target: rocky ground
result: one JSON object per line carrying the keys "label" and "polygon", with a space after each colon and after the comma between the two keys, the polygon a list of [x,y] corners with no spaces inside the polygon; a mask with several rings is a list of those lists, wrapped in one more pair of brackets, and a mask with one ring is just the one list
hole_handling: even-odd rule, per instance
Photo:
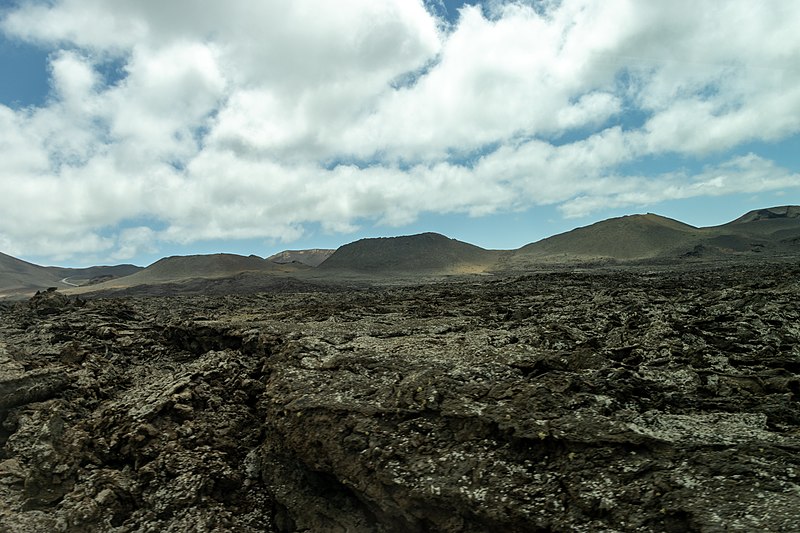
{"label": "rocky ground", "polygon": [[3,310],[0,319],[0,531],[351,531],[403,532],[564,531],[800,531],[800,266],[786,263],[657,272],[642,269],[548,274],[403,287],[269,294],[74,300],[52,291]]}

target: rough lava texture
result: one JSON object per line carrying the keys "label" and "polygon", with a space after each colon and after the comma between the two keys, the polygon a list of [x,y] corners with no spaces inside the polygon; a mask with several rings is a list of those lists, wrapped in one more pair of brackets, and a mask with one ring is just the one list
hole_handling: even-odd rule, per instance
{"label": "rough lava texture", "polygon": [[800,508],[800,266],[786,263],[673,271],[628,270],[560,273],[382,289],[249,295],[72,300],[52,291],[3,310],[0,319],[0,531],[43,531],[351,531],[403,532],[566,531],[798,531]]}

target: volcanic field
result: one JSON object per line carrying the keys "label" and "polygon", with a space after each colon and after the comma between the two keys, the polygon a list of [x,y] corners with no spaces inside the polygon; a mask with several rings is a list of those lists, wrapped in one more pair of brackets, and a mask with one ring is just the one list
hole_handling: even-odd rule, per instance
{"label": "volcanic field", "polygon": [[[52,289],[0,307],[0,532],[338,531],[343,532],[574,532],[797,531],[800,520],[800,260],[783,221],[781,254],[763,256],[769,244],[703,260],[710,242],[691,242],[695,255],[680,253],[674,261],[569,263],[530,270],[426,277],[423,281],[399,277],[342,276],[336,284],[308,265],[265,286],[259,272],[224,278],[75,295]],[[485,263],[483,251],[470,248],[470,257]]]}

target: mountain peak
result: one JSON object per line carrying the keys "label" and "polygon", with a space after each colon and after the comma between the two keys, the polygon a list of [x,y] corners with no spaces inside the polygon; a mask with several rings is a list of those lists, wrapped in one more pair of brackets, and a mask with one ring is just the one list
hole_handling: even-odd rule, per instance
{"label": "mountain peak", "polygon": [[690,236],[697,232],[697,228],[670,218],[651,213],[622,216],[605,220],[561,234],[553,236],[525,246],[518,251],[517,255],[562,258],[567,257],[585,259],[613,258],[618,259],[643,259],[657,256],[665,251],[679,246]]}
{"label": "mountain peak", "polygon": [[268,257],[267,261],[279,264],[296,263],[304,264],[308,266],[314,267],[318,266],[330,256],[336,250],[330,249],[316,249],[294,250],[285,250]]}
{"label": "mountain peak", "polygon": [[787,205],[760,209],[750,211],[742,216],[729,223],[730,224],[741,224],[765,220],[800,218],[800,206],[796,205]]}

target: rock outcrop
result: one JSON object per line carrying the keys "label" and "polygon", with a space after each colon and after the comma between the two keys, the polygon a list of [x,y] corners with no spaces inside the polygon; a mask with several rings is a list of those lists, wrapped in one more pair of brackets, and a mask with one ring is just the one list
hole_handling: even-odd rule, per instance
{"label": "rock outcrop", "polygon": [[471,282],[349,291],[75,301],[52,292],[2,311],[0,320],[0,528],[4,531],[451,531],[789,531],[797,529],[800,496],[800,267],[786,263],[709,270],[569,272]]}

